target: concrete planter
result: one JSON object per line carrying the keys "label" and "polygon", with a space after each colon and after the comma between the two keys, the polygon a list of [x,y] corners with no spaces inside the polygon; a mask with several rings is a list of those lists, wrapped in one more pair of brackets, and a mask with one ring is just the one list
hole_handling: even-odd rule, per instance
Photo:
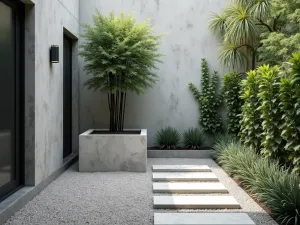
{"label": "concrete planter", "polygon": [[[94,131],[107,131],[109,130],[96,129],[98,130],[91,129],[79,135],[79,172],[106,172],[119,171],[142,172],[146,172],[147,160],[147,130],[143,128],[139,134],[93,134]],[[123,130],[126,131],[135,131],[133,130]]]}
{"label": "concrete planter", "polygon": [[212,152],[212,150],[148,150],[148,158],[211,158]]}

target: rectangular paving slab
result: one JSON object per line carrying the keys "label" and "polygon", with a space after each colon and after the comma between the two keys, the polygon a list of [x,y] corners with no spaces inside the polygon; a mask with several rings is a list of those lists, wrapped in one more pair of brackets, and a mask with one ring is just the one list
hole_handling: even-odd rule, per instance
{"label": "rectangular paving slab", "polygon": [[212,170],[206,165],[153,165],[152,168],[153,171],[158,172],[209,172]]}
{"label": "rectangular paving slab", "polygon": [[154,196],[153,201],[153,207],[156,209],[239,209],[240,207],[239,203],[231,196]]}
{"label": "rectangular paving slab", "polygon": [[189,193],[191,194],[196,193],[228,193],[227,189],[222,183],[218,182],[190,182],[170,183],[164,183],[158,182],[160,183],[153,183],[153,192],[156,193]]}
{"label": "rectangular paving slab", "polygon": [[154,213],[154,225],[256,225],[246,213]]}
{"label": "rectangular paving slab", "polygon": [[209,172],[201,173],[203,172],[153,172],[152,177],[153,175],[153,181],[218,181],[218,180],[217,176],[213,173]]}

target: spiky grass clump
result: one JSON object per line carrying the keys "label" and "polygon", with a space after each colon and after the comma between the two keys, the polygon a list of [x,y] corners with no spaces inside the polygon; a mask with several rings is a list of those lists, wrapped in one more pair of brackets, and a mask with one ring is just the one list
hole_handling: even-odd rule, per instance
{"label": "spiky grass clump", "polygon": [[211,139],[211,146],[213,146],[214,152],[213,150],[212,157],[218,162],[220,157],[219,157],[222,152],[226,147],[229,143],[234,142],[235,142],[238,140],[236,136],[232,134],[227,134],[229,133],[223,134],[221,133],[216,135],[212,138]]}
{"label": "spiky grass clump", "polygon": [[183,135],[183,141],[185,146],[190,149],[200,149],[204,144],[205,139],[204,134],[204,132],[199,128],[191,128],[187,130],[186,130]]}
{"label": "spiky grass clump", "polygon": [[163,149],[174,149],[180,144],[181,136],[178,130],[174,128],[170,127],[168,127],[159,130],[156,135],[156,142],[159,147]]}
{"label": "spiky grass clump", "polygon": [[280,224],[287,225],[297,225],[300,221],[300,189],[299,184],[300,180],[298,174],[289,171],[281,167],[277,161],[273,161],[256,154],[254,150],[244,146],[240,143],[236,141],[232,141],[226,144],[224,142],[216,145],[217,156],[217,160],[228,173],[239,180],[246,189],[271,209],[272,215],[277,219]]}

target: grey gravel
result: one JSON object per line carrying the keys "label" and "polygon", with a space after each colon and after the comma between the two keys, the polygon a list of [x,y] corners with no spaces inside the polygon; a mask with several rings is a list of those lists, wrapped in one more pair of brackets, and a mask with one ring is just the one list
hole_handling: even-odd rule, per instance
{"label": "grey gravel", "polygon": [[[71,167],[37,196],[5,223],[5,225],[86,225],[148,225],[153,224],[152,184],[151,175],[152,177],[151,165],[156,164],[196,164],[208,165],[221,181],[228,189],[230,195],[234,196],[241,205],[242,210],[177,210],[181,212],[199,212],[203,211],[208,212],[246,212],[253,220],[258,225],[276,225],[277,223],[254,201],[211,159],[148,159],[148,173],[129,173],[125,172],[107,173],[79,173],[77,163]],[[155,210],[155,212],[176,212],[176,210]]]}

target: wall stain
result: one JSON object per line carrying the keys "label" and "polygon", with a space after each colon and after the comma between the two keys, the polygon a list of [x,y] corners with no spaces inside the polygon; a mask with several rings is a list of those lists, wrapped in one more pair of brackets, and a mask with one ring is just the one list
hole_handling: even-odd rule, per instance
{"label": "wall stain", "polygon": [[186,28],[189,29],[193,28],[194,26],[191,22],[187,21],[186,22]]}
{"label": "wall stain", "polygon": [[180,64],[180,60],[176,60],[176,66],[177,70],[179,70]]}
{"label": "wall stain", "polygon": [[156,4],[157,11],[159,11],[160,7],[160,3],[159,0],[155,0]]}
{"label": "wall stain", "polygon": [[170,99],[170,111],[176,111],[179,103],[179,100],[177,96],[176,96],[172,93],[171,92]]}
{"label": "wall stain", "polygon": [[45,102],[43,102],[43,107],[46,113],[47,111],[48,113],[48,110],[49,108],[47,103]]}
{"label": "wall stain", "polygon": [[174,45],[172,46],[172,50],[175,54],[175,52],[180,52],[180,45]]}

